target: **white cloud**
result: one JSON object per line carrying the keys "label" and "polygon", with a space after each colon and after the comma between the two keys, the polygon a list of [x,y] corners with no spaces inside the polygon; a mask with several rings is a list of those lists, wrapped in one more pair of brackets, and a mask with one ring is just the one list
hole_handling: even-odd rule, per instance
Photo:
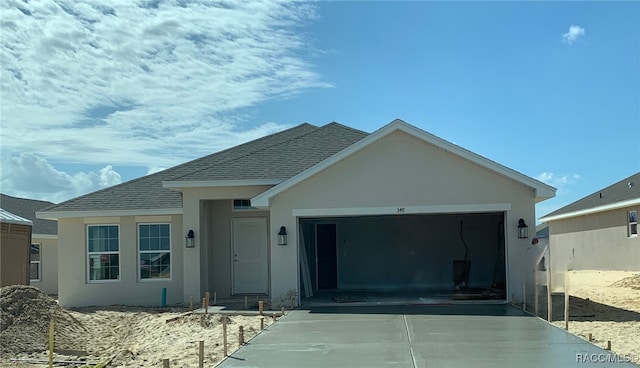
{"label": "white cloud", "polygon": [[166,1],[113,1],[106,3],[91,1],[49,0],[26,2],[8,0],[0,3],[2,18],[0,100],[2,154],[6,156],[29,152],[52,161],[82,163],[167,167],[285,128],[283,124],[263,123],[246,132],[240,127],[248,109],[273,98],[285,98],[311,88],[330,86],[320,81],[309,62],[298,56],[310,47],[298,28],[316,17],[313,4],[281,1],[254,2]]}
{"label": "white cloud", "polygon": [[58,170],[44,158],[31,154],[22,154],[14,156],[1,158],[2,167],[0,187],[3,194],[34,199],[46,200],[56,203],[103,188],[121,183],[121,175],[115,171],[111,165],[105,166],[97,172],[81,172],[70,174]]}
{"label": "white cloud", "polygon": [[563,174],[559,175],[552,172],[543,172],[538,175],[534,178],[542,182],[557,188],[559,193],[564,192],[566,186],[574,183],[582,177],[578,174]]}
{"label": "white cloud", "polygon": [[564,41],[570,45],[574,42],[579,38],[585,35],[585,29],[579,26],[575,25],[571,25],[568,32],[562,35]]}

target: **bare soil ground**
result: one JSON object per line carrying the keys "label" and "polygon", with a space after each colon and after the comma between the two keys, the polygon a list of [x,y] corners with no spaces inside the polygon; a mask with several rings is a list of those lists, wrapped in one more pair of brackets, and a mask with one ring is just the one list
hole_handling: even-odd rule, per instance
{"label": "bare soil ground", "polygon": [[[55,362],[78,361],[75,365],[58,363],[53,366],[81,367],[102,364],[109,367],[162,367],[162,359],[170,359],[171,367],[186,367],[197,366],[199,341],[204,341],[204,365],[210,367],[223,360],[223,319],[227,322],[228,354],[239,348],[239,327],[243,326],[245,342],[260,332],[261,316],[238,316],[215,314],[190,314],[179,308],[101,307],[68,310],[60,308],[55,301],[33,287],[16,287],[2,288],[2,298],[0,302],[0,367],[47,367],[48,355],[47,350],[49,321],[53,319],[55,328]],[[272,322],[272,318],[264,317],[265,328]]]}
{"label": "bare soil ground", "polygon": [[[593,343],[603,348],[607,347],[607,341],[611,341],[612,351],[619,355],[626,356],[636,364],[640,366],[640,273],[636,272],[602,271],[572,271],[569,276],[569,316],[569,332],[588,340],[588,334],[592,333]],[[563,313],[564,307],[564,301],[557,305],[554,298],[554,318],[557,312]],[[565,328],[564,317],[560,316],[553,323],[558,326]]]}

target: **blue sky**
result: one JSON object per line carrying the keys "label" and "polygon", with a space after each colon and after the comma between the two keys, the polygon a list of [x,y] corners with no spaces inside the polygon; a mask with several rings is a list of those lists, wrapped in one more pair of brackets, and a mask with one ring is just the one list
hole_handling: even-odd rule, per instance
{"label": "blue sky", "polygon": [[336,121],[371,133],[397,117],[470,150],[558,188],[557,197],[537,205],[538,217],[640,171],[640,2],[628,2],[286,2],[122,1],[102,3],[77,1],[3,2],[0,6],[2,24],[0,98],[1,189],[3,193],[57,202],[184,162],[304,122],[320,125]]}

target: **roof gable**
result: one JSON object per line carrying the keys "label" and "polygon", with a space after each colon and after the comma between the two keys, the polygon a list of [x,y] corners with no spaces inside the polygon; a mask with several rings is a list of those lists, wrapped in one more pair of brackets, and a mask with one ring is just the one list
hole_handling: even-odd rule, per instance
{"label": "roof gable", "polygon": [[534,190],[537,202],[555,196],[555,188],[554,188],[518,172],[497,163],[411,125],[401,120],[397,119],[359,141],[330,157],[318,163],[310,168],[258,195],[251,200],[254,207],[265,208],[270,206],[271,198],[314,175],[341,160],[357,152],[396,131],[401,131],[406,133],[442,149],[479,165],[484,168],[505,176],[519,183],[530,187]]}
{"label": "roof gable", "polygon": [[636,204],[640,204],[640,171],[607,187],[593,193],[565,206],[542,217],[541,221],[547,222],[567,218],[620,208]]}
{"label": "roof gable", "polygon": [[32,231],[34,234],[57,235],[57,222],[52,220],[38,219],[36,216],[36,212],[51,206],[55,204],[51,202],[15,197],[3,194],[0,194],[0,206],[7,211],[25,219],[27,219],[33,223],[33,229]]}

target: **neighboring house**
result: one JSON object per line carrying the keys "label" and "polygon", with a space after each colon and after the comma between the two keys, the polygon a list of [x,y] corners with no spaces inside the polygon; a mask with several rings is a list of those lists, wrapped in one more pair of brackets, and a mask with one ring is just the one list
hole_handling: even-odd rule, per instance
{"label": "neighboring house", "polygon": [[19,284],[24,285],[29,285],[29,249],[30,243],[32,222],[30,220],[23,218],[4,209],[0,208],[0,287]]}
{"label": "neighboring house", "polygon": [[39,211],[55,204],[50,202],[16,197],[0,194],[0,206],[5,209],[29,220],[33,223],[31,239],[30,256],[30,284],[38,288],[42,291],[48,294],[58,294],[58,244],[57,225],[56,221],[36,218],[36,211]]}
{"label": "neighboring house", "polygon": [[526,251],[531,240],[517,237],[526,224],[535,224],[535,203],[553,197],[556,189],[396,119],[371,135],[333,122],[320,128],[306,123],[172,168],[61,203],[37,214],[40,218],[57,219],[60,240],[59,301],[64,306],[115,304],[159,304],[162,289],[166,287],[168,304],[197,300],[206,292],[216,292],[219,298],[247,295],[269,295],[275,304],[294,295],[297,301],[319,290],[423,290],[427,288],[454,290],[454,286],[497,291],[502,299],[522,301],[522,283],[533,278],[531,253]]}
{"label": "neighboring house", "polygon": [[640,271],[640,239],[638,235],[638,215],[640,211],[640,173],[637,173],[616,183],[544,216],[540,220],[548,224],[549,228],[552,287],[553,291],[561,291],[564,287],[564,274],[566,270],[603,270]]}

